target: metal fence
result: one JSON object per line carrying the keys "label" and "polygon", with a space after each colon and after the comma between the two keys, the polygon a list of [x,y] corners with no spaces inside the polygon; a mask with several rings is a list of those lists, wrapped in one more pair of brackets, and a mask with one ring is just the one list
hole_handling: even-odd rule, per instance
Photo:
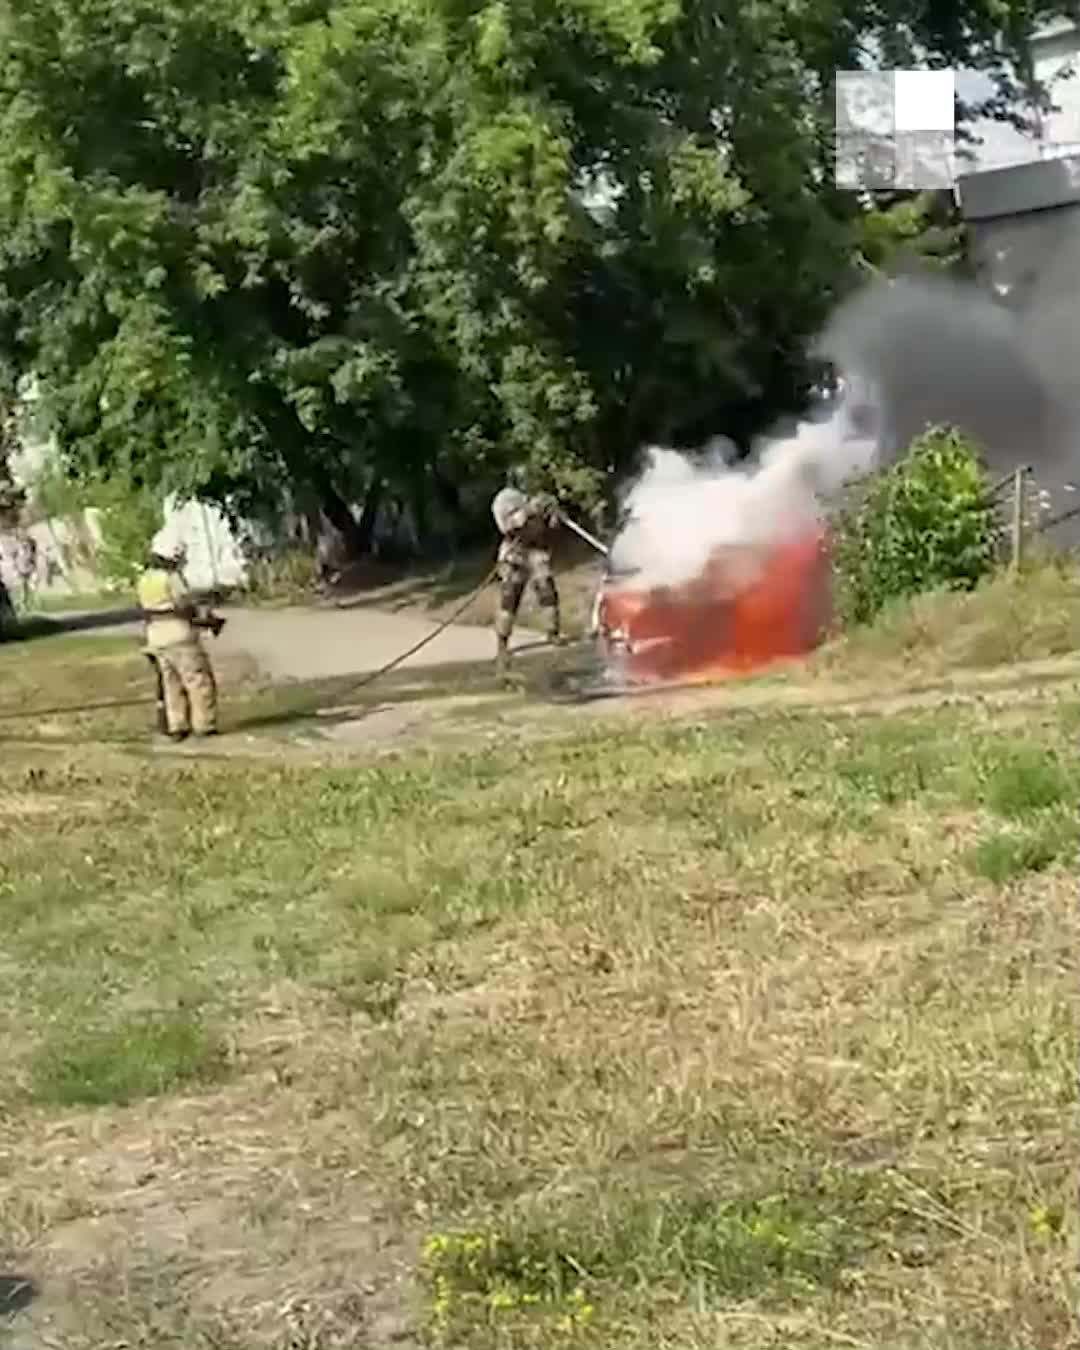
{"label": "metal fence", "polygon": [[1014,570],[1020,567],[1032,541],[1080,516],[1080,500],[1066,508],[1054,511],[1049,492],[1041,489],[1030,465],[1021,465],[995,481],[988,490],[988,496],[999,508],[1002,519],[1002,535],[1005,546],[1003,552],[1009,564]]}

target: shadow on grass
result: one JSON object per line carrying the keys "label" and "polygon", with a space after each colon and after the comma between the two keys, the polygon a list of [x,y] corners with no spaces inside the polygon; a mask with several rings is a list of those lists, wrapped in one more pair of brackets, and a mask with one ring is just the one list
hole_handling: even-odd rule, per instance
{"label": "shadow on grass", "polygon": [[371,608],[386,612],[395,612],[419,607],[435,611],[443,606],[464,602],[471,592],[479,588],[494,566],[494,559],[484,554],[401,580],[400,575],[370,576],[359,579],[346,578],[333,595],[335,608],[347,610]]}
{"label": "shadow on grass", "polygon": [[[403,577],[400,570],[365,568],[346,575],[333,592],[333,602],[336,608],[347,609],[372,608],[391,612],[419,608],[433,611],[464,602],[471,592],[480,588],[495,566],[495,553],[493,549],[476,551],[460,558]],[[565,572],[587,563],[596,563],[596,555],[589,547],[574,540],[560,540],[552,552],[557,583]]]}
{"label": "shadow on grass", "polygon": [[39,1295],[38,1286],[30,1277],[13,1273],[0,1273],[0,1319],[11,1317],[27,1308]]}
{"label": "shadow on grass", "polygon": [[515,675],[507,685],[496,676],[491,661],[457,663],[388,672],[380,675],[347,676],[264,690],[236,706],[226,728],[231,732],[251,732],[287,728],[329,727],[362,719],[378,710],[457,698],[494,698],[512,691],[546,701],[566,684],[585,674],[581,649],[570,648],[553,650],[541,642],[522,647],[515,655]]}
{"label": "shadow on grass", "polygon": [[105,628],[125,626],[139,621],[140,611],[135,606],[121,609],[86,612],[59,616],[33,615],[20,619],[12,629],[4,634],[3,641],[27,641],[42,638]]}

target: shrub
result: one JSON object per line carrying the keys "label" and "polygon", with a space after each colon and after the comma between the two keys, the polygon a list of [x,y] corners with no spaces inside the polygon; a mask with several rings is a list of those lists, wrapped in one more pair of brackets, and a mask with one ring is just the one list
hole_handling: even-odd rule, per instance
{"label": "shrub", "polygon": [[164,522],[163,507],[159,495],[143,485],[136,485],[125,478],[103,478],[94,485],[91,504],[97,508],[100,539],[96,557],[97,571],[106,582],[123,586],[132,585],[145,565],[151,541]]}
{"label": "shrub", "polygon": [[901,462],[857,486],[834,523],[834,552],[837,580],[837,614],[844,625],[871,621],[888,602],[936,589],[970,590],[993,569],[996,557],[997,521],[987,474],[975,445],[954,430],[934,427],[915,440]]}
{"label": "shrub", "polygon": [[39,513],[46,518],[83,522],[87,510],[96,511],[99,539],[92,543],[92,535],[66,559],[67,565],[78,564],[97,574],[107,584],[119,586],[131,586],[144,566],[150,542],[163,523],[163,507],[160,495],[125,472],[115,470],[110,474],[101,473],[79,477],[69,476],[61,465],[53,464],[42,470],[34,486],[34,500]]}
{"label": "shrub", "polygon": [[309,598],[318,581],[318,562],[311,553],[300,549],[291,549],[269,556],[255,556],[249,563],[247,588],[248,598],[260,602],[283,601],[297,602]]}

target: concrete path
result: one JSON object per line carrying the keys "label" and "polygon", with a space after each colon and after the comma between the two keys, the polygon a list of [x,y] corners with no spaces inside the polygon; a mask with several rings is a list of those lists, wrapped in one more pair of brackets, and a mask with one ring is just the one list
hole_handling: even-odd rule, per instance
{"label": "concrete path", "polygon": [[[210,652],[243,654],[253,659],[264,674],[273,679],[318,679],[377,670],[436,631],[438,624],[412,615],[393,614],[365,609],[286,609],[227,609],[222,611],[229,623],[218,641],[210,640]],[[493,660],[495,643],[491,628],[454,623],[401,665],[404,669]],[[512,644],[517,650],[537,644],[537,635],[526,630],[516,633]]]}
{"label": "concrete path", "polygon": [[[210,655],[247,657],[254,661],[261,673],[271,679],[321,679],[377,670],[437,631],[437,623],[413,615],[388,613],[364,608],[315,608],[293,607],[276,609],[226,608],[221,611],[228,623],[219,639],[207,638]],[[401,664],[402,669],[414,669],[493,660],[495,643],[490,627],[454,623]],[[131,622],[130,612],[118,611],[115,615],[71,616],[73,629],[90,633],[130,634],[137,641],[141,636],[141,624]],[[538,634],[519,629],[510,645],[517,651],[539,645]],[[62,621],[68,616],[52,616]]]}

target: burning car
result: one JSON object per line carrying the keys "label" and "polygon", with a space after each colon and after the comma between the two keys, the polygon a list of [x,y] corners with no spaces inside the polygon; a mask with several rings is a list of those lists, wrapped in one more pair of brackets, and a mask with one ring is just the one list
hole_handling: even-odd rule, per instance
{"label": "burning car", "polygon": [[827,536],[821,527],[764,551],[759,547],[738,546],[715,548],[702,572],[679,586],[641,587],[632,573],[607,571],[594,601],[591,628],[610,678],[633,685],[723,677],[807,654],[818,645],[831,620],[831,572]]}

